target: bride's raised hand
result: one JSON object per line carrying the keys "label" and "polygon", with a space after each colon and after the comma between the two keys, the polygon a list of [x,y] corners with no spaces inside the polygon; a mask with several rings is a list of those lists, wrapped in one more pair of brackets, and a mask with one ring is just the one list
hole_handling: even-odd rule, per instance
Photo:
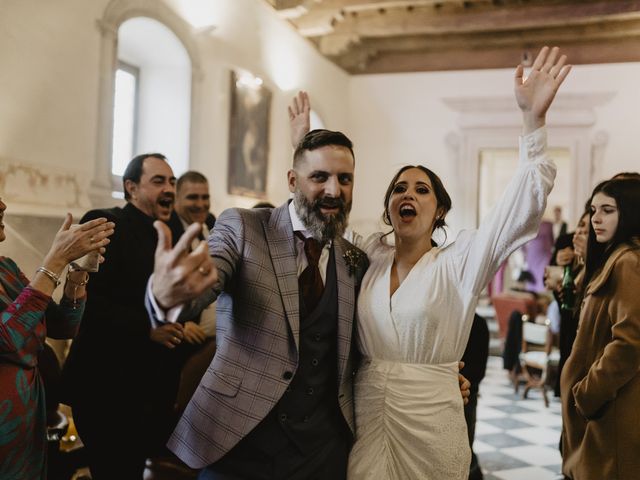
{"label": "bride's raised hand", "polygon": [[560,86],[563,82],[571,69],[571,65],[566,65],[567,55],[559,55],[559,47],[550,48],[545,46],[541,50],[535,60],[528,76],[524,78],[524,68],[521,64],[516,68],[515,77],[515,94],[518,105],[523,114],[524,134],[530,133],[545,124],[546,113],[550,106]]}

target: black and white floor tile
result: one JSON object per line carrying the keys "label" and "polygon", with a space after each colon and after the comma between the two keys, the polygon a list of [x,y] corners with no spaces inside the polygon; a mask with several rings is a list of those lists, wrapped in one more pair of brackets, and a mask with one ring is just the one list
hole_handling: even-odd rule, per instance
{"label": "black and white floor tile", "polygon": [[515,394],[506,372],[502,367],[502,358],[490,356],[485,379],[480,383],[474,451],[478,456],[485,480],[555,480],[561,477],[561,458],[558,448],[561,426],[560,401],[549,394],[550,406],[546,409],[540,391],[530,391],[527,399],[522,399],[521,393]]}

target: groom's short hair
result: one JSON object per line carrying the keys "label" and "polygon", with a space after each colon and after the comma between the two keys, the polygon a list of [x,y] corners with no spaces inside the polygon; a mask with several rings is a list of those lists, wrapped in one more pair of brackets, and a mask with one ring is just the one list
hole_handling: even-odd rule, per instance
{"label": "groom's short hair", "polygon": [[293,166],[296,167],[304,157],[304,153],[307,151],[311,151],[328,145],[341,146],[347,148],[350,152],[355,161],[355,156],[353,150],[353,144],[349,138],[341,132],[337,131],[332,131],[324,129],[315,129],[306,134],[295,149],[293,160]]}

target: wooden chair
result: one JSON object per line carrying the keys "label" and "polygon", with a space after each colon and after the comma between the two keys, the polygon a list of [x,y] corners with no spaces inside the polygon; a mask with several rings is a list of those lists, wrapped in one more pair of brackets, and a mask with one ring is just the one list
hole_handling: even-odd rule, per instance
{"label": "wooden chair", "polygon": [[537,312],[537,307],[535,295],[526,292],[508,291],[492,297],[491,302],[495,310],[496,320],[498,324],[499,334],[502,339],[506,337],[508,326],[509,317],[513,311],[518,311],[523,314],[526,314],[534,318]]}
{"label": "wooden chair", "polygon": [[[549,407],[549,401],[547,397],[547,390],[553,391],[552,383],[554,382],[560,357],[559,351],[554,345],[554,337],[549,326],[550,322],[547,318],[544,324],[540,324],[529,321],[528,315],[523,315],[522,344],[522,349],[519,357],[522,374],[526,382],[523,391],[522,398],[526,399],[530,389],[535,388],[541,389],[545,407]],[[516,393],[518,388],[516,384]]]}

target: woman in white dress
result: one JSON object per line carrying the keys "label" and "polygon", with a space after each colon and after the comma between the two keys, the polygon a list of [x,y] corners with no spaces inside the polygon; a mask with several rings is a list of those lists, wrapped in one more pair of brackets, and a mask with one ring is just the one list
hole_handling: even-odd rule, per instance
{"label": "woman in white dress", "polygon": [[358,301],[357,342],[364,358],[355,378],[356,442],[350,454],[348,480],[468,479],[470,452],[458,381],[458,362],[466,346],[479,294],[508,255],[536,235],[555,176],[556,167],[546,153],[545,115],[560,85],[570,70],[564,55],[559,57],[557,48],[550,50],[545,46],[537,57],[528,78],[524,80],[522,66],[518,66],[515,76],[515,95],[523,116],[523,135],[520,141],[520,166],[502,196],[478,230],[461,232],[456,241],[444,248],[436,247],[431,239],[434,230],[443,226],[451,201],[439,178],[423,166],[403,167],[392,180],[385,197],[384,220],[393,227],[394,247],[386,235],[377,234],[362,243],[371,263],[364,277]]}

